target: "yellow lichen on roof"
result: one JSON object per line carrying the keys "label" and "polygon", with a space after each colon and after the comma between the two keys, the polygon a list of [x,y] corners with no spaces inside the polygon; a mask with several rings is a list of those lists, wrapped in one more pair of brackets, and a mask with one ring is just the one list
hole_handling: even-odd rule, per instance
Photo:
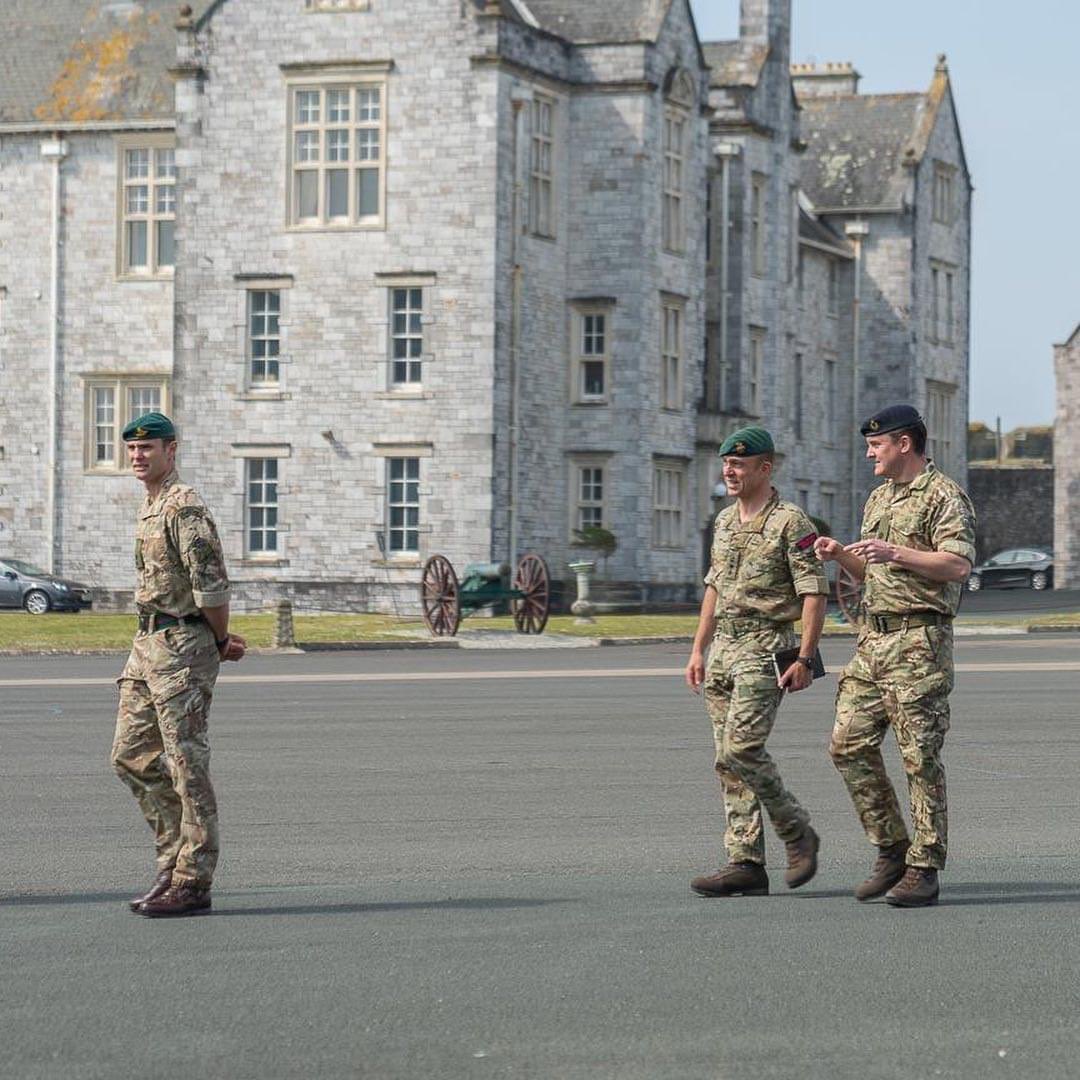
{"label": "yellow lichen on roof", "polygon": [[104,37],[78,42],[50,87],[48,98],[35,108],[37,120],[83,122],[107,120],[120,116],[119,105],[126,87],[139,78],[138,67],[131,61],[134,50],[149,39],[145,28],[135,25],[136,19],[132,17],[127,28],[118,28]]}

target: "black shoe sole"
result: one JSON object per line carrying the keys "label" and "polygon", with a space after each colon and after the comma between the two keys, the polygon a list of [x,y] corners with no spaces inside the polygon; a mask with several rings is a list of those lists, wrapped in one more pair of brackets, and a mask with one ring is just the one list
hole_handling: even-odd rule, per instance
{"label": "black shoe sole", "polygon": [[207,915],[212,913],[212,907],[208,907],[203,908],[189,909],[188,910],[173,912],[153,912],[140,908],[137,913],[148,918],[178,918],[183,917]]}
{"label": "black shoe sole", "polygon": [[691,886],[692,891],[697,895],[704,898],[714,898],[721,899],[725,898],[744,897],[765,896],[769,894],[768,888],[751,889],[727,892],[715,892],[698,889]]}
{"label": "black shoe sole", "polygon": [[916,908],[933,906],[937,905],[939,897],[937,893],[929,899],[912,901],[886,896],[886,901],[890,906],[900,908]]}

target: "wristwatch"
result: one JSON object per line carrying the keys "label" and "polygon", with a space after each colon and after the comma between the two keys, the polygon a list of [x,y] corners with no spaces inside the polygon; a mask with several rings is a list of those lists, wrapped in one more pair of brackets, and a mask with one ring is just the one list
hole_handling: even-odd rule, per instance
{"label": "wristwatch", "polygon": [[215,639],[215,643],[219,652],[221,652],[228,644],[230,635],[227,633],[223,638],[219,640]]}
{"label": "wristwatch", "polygon": [[809,670],[813,669],[813,657],[797,656],[797,662],[805,666]]}

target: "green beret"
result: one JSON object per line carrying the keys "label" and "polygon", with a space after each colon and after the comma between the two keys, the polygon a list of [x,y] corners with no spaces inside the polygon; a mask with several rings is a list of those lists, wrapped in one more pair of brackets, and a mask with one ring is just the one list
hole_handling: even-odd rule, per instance
{"label": "green beret", "polygon": [[925,427],[924,420],[915,408],[906,404],[900,404],[886,407],[866,420],[859,430],[863,436],[881,435],[912,428]]}
{"label": "green beret", "polygon": [[128,441],[146,439],[176,439],[175,427],[170,419],[160,412],[150,412],[138,417],[126,425],[122,433],[122,441]]}
{"label": "green beret", "polygon": [[768,431],[761,427],[755,426],[748,426],[740,429],[729,435],[718,451],[720,457],[732,456],[745,457],[774,452],[775,448],[772,437]]}

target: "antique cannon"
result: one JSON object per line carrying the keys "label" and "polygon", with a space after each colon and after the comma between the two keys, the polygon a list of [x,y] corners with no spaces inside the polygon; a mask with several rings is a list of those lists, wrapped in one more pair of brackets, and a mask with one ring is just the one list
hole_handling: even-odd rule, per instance
{"label": "antique cannon", "polygon": [[551,597],[550,576],[546,562],[535,554],[526,554],[519,561],[511,583],[509,566],[505,563],[468,564],[460,581],[449,559],[436,553],[425,562],[421,578],[421,604],[424,621],[431,632],[439,637],[456,635],[464,615],[508,601],[518,633],[541,634],[549,618]]}

